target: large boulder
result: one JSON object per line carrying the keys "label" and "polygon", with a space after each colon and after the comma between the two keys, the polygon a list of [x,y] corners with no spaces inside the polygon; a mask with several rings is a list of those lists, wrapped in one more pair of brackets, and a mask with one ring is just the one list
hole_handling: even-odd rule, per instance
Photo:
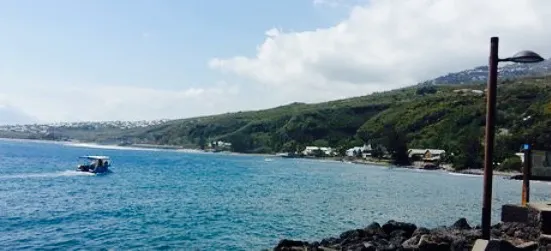
{"label": "large boulder", "polygon": [[457,229],[471,229],[471,226],[470,226],[465,218],[461,218],[455,222],[452,226],[452,228]]}
{"label": "large boulder", "polygon": [[417,227],[416,225],[411,223],[399,222],[392,220],[390,220],[382,226],[383,231],[388,235],[397,230],[403,230],[408,238],[412,236]]}
{"label": "large boulder", "polygon": [[298,250],[298,248],[303,248],[308,246],[308,242],[298,241],[294,240],[282,239],[274,249],[274,251],[283,251]]}

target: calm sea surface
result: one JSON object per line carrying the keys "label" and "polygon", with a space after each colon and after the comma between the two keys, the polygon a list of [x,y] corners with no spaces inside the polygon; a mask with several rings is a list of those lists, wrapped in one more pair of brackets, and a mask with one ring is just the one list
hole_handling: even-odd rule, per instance
{"label": "calm sea surface", "polygon": [[[450,224],[460,217],[465,217],[474,225],[480,222],[482,177],[454,175],[442,172],[419,171],[309,160],[269,158],[265,157],[186,153],[171,151],[154,151],[89,148],[47,143],[20,142],[0,140],[0,250],[46,249],[68,250],[77,249],[95,250],[99,249],[122,250],[134,249],[219,250],[258,250],[272,247],[282,238],[314,240],[336,235],[351,228],[363,227],[373,221],[384,222],[390,219],[403,220],[430,227]],[[499,220],[500,204],[520,202],[521,183],[496,177],[494,181],[494,221]],[[93,176],[75,172],[78,156],[91,154],[111,156],[113,173],[101,176]],[[543,200],[551,197],[551,186],[546,183],[532,182],[532,200]]]}

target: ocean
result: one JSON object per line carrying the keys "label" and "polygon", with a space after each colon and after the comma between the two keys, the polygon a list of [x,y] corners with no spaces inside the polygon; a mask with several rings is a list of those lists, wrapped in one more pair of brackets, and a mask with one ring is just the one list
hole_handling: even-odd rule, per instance
{"label": "ocean", "polygon": [[[482,194],[482,176],[452,174],[441,171],[422,171],[326,161],[242,155],[194,153],[165,150],[143,150],[38,142],[0,140],[0,250],[257,250],[273,248],[281,238],[314,240],[337,235],[346,230],[363,227],[374,221],[383,223],[391,219],[410,222],[427,227],[449,225],[463,216],[474,226],[480,222]],[[498,222],[501,204],[521,202],[521,182],[494,177],[493,222]],[[74,171],[80,155],[109,155],[112,160],[112,173],[104,175],[91,175]],[[548,183],[531,182],[531,201],[548,199],[551,194],[551,187]]]}

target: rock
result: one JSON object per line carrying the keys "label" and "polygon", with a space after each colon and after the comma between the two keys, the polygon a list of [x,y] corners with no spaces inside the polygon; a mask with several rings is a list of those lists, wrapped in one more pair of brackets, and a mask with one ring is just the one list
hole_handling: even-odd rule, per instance
{"label": "rock", "polygon": [[420,236],[424,234],[429,234],[431,231],[428,229],[423,227],[419,227],[421,228],[418,228],[414,231],[413,236]]}
{"label": "rock", "polygon": [[366,230],[376,230],[381,229],[381,228],[380,224],[376,222],[373,222],[364,229]]}
{"label": "rock", "polygon": [[365,232],[367,236],[384,236],[388,235],[383,231],[383,228],[376,222],[374,222],[365,228],[364,229]]}
{"label": "rock", "polygon": [[344,232],[340,235],[340,239],[343,240],[352,241],[356,241],[360,240],[364,237],[366,236],[366,232],[362,229],[354,229],[356,230],[351,230]]}
{"label": "rock", "polygon": [[422,235],[418,244],[419,250],[424,251],[446,251],[450,250],[450,246],[449,243],[441,242],[433,240],[431,240],[431,236],[427,235]]}
{"label": "rock", "polygon": [[[466,251],[475,250],[475,243],[480,244],[482,232],[479,227],[472,228],[465,219],[461,218],[449,227],[444,226],[431,229],[420,227],[410,223],[389,221],[382,226],[375,222],[362,229],[356,229],[343,232],[336,238],[326,238],[320,241],[309,244],[304,241],[282,239],[274,250],[306,250],[311,251],[322,250],[327,251],[334,250],[367,251],[438,251],[442,250],[459,251]],[[499,223],[491,227],[491,239],[498,239],[503,241],[492,240],[489,244],[498,246],[503,250],[551,250],[546,248],[551,246],[551,237],[542,239],[539,228],[521,223]],[[487,248],[486,242],[482,250],[492,250]]]}
{"label": "rock", "polygon": [[402,222],[397,222],[393,220],[390,220],[382,226],[383,231],[387,234],[390,235],[393,231],[397,230],[401,230],[405,231],[408,238],[412,236],[414,231],[418,228],[415,224]]}
{"label": "rock", "polygon": [[335,238],[331,237],[332,238],[327,238],[322,240],[320,243],[321,246],[328,246],[336,244],[339,241]]}
{"label": "rock", "polygon": [[377,247],[379,248],[380,247],[386,247],[390,244],[389,243],[386,239],[378,238],[374,238],[374,239],[371,243]]}
{"label": "rock", "polygon": [[414,234],[413,236],[405,241],[401,244],[403,248],[407,249],[411,249],[418,248],[418,246],[420,239],[421,236],[420,235],[416,235]]}
{"label": "rock", "polygon": [[471,229],[471,226],[470,226],[465,218],[460,218],[459,220],[455,222],[452,226],[452,228],[457,229]]}
{"label": "rock", "polygon": [[341,250],[325,247],[321,246],[317,249],[320,251],[339,251]]}
{"label": "rock", "polygon": [[278,244],[274,249],[274,251],[292,250],[296,250],[295,247],[297,247],[301,248],[305,246],[308,246],[308,243],[306,242],[293,240],[283,239]]}
{"label": "rock", "polygon": [[394,230],[390,235],[390,236],[389,240],[391,244],[399,245],[408,239],[407,233],[403,230]]}
{"label": "rock", "polygon": [[362,247],[361,251],[376,251],[376,249],[375,245],[372,244],[374,243],[368,242],[364,242],[363,245],[363,249]]}

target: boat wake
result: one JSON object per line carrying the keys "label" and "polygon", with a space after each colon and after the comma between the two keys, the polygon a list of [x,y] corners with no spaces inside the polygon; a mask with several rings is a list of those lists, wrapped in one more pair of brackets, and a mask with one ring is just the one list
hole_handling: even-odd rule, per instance
{"label": "boat wake", "polygon": [[73,171],[67,170],[69,171],[65,171],[50,173],[28,173],[16,174],[4,175],[0,175],[0,179],[17,179],[36,178],[48,178],[63,177],[84,176],[94,176],[97,174],[84,172],[77,171]]}
{"label": "boat wake", "polygon": [[96,149],[118,150],[130,150],[149,151],[160,151],[160,149],[131,147],[124,146],[110,145],[104,145],[89,143],[65,143],[66,146],[75,147],[87,148]]}

